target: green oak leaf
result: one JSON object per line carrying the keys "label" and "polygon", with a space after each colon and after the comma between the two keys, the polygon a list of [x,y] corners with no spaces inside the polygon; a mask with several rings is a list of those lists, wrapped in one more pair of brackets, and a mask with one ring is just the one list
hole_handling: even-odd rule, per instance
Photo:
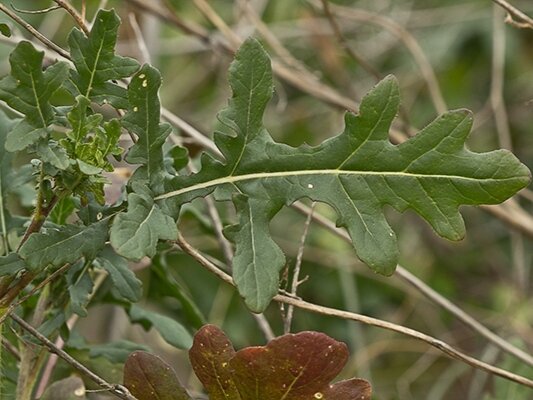
{"label": "green oak leaf", "polygon": [[12,275],[17,273],[27,267],[25,262],[19,257],[17,253],[11,253],[7,255],[0,257],[0,277],[6,275]]}
{"label": "green oak leaf", "polygon": [[202,169],[197,174],[176,177],[165,186],[173,189],[155,198],[181,205],[197,197],[203,197],[214,191],[218,200],[233,200],[241,214],[238,225],[229,229],[230,235],[237,238],[233,272],[238,288],[250,310],[262,312],[275,294],[284,260],[278,247],[268,235],[268,223],[281,208],[303,198],[326,203],[334,208],[338,216],[337,225],[347,228],[359,258],[377,273],[392,275],[398,260],[398,250],[396,236],[386,219],[383,209],[387,204],[400,212],[412,209],[428,222],[440,236],[453,240],[460,240],[465,234],[464,222],[459,212],[460,205],[497,204],[507,199],[529,183],[531,174],[509,151],[499,150],[483,153],[470,152],[464,146],[472,125],[471,113],[466,110],[450,111],[440,116],[415,136],[399,145],[393,145],[388,138],[389,128],[399,109],[399,89],[396,79],[390,76],[381,81],[362,100],[359,114],[346,113],[344,132],[314,147],[306,145],[293,147],[274,141],[263,125],[263,114],[273,92],[271,64],[267,54],[256,40],[250,38],[240,48],[230,68],[229,80],[233,93],[228,107],[219,114],[221,128],[215,135],[215,143],[225,158],[225,164],[204,153],[202,157]]}
{"label": "green oak leaf", "polygon": [[5,23],[0,23],[0,34],[7,37],[11,37],[12,33],[11,32],[11,28]]}
{"label": "green oak leaf", "polygon": [[41,233],[33,233],[29,238],[22,246],[19,252],[20,257],[25,261],[30,269],[35,270],[39,270],[48,266],[60,267],[66,263],[72,263],[83,257],[87,259],[94,259],[99,251],[103,248],[107,239],[108,227],[108,219],[105,219],[89,226],[66,225],[56,229],[51,228]]}
{"label": "green oak leaf", "polygon": [[153,190],[160,186],[163,180],[164,167],[163,162],[163,152],[162,147],[171,130],[170,124],[160,123],[160,102],[158,96],[158,91],[161,85],[161,75],[155,68],[145,64],[133,77],[128,87],[128,93],[130,108],[122,121],[123,126],[138,137],[137,141],[129,150],[126,159],[131,164],[142,164],[142,169]]}
{"label": "green oak leaf", "polygon": [[173,240],[177,238],[177,229],[175,221],[163,212],[153,200],[153,199],[145,194],[131,193],[128,196],[128,212],[117,214],[110,231],[110,240],[111,244],[117,253],[129,259],[139,260],[145,256],[153,257],[156,252],[156,247],[158,240]]}
{"label": "green oak leaf", "polygon": [[80,94],[91,100],[100,104],[109,103],[115,107],[124,109],[128,107],[127,94],[125,89],[110,81],[123,79],[132,75],[140,67],[134,59],[115,55],[115,49],[120,21],[114,10],[100,10],[96,16],[95,22],[88,37],[78,29],[73,29],[68,38],[72,58],[76,70],[71,72],[71,79],[75,87],[76,94]]}
{"label": "green oak leaf", "polygon": [[10,55],[11,74],[3,78],[0,82],[0,99],[6,102],[11,107],[20,112],[25,116],[13,129],[8,135],[5,146],[7,150],[12,152],[22,150],[35,143],[40,138],[45,138],[48,134],[48,127],[54,120],[54,111],[50,101],[52,96],[68,77],[68,65],[63,62],[58,62],[49,67],[43,72],[43,63],[44,52],[37,51],[30,42],[21,41]]}
{"label": "green oak leaf", "polygon": [[141,298],[142,292],[142,283],[135,275],[133,271],[129,268],[126,260],[122,257],[116,254],[110,246],[106,246],[102,252],[98,256],[96,260],[97,263],[100,267],[108,272],[112,282],[118,293],[125,299],[131,302],[137,302]]}
{"label": "green oak leaf", "polygon": [[94,287],[94,283],[89,271],[87,262],[80,261],[70,267],[66,274],[66,279],[68,287],[68,291],[70,296],[70,307],[72,311],[82,317],[87,317],[87,310],[86,308],[90,300],[90,296]]}
{"label": "green oak leaf", "polygon": [[147,330],[153,327],[161,336],[166,342],[177,348],[184,349],[190,348],[192,344],[192,338],[188,331],[178,322],[168,317],[152,311],[146,310],[136,305],[132,305],[129,311],[130,321],[139,323]]}

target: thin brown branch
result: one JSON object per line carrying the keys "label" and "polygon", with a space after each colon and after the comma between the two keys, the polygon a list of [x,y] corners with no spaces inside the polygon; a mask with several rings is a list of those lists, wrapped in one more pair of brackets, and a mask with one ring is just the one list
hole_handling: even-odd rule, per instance
{"label": "thin brown branch", "polygon": [[150,53],[147,46],[140,26],[138,23],[135,13],[130,12],[128,16],[131,27],[135,35],[137,46],[141,55],[141,59],[142,63],[150,63]]}
{"label": "thin brown branch", "polygon": [[43,35],[31,25],[21,18],[6,6],[0,2],[0,11],[3,12],[33,35],[37,39],[42,42],[45,46],[49,47],[63,57],[70,60],[70,56],[67,52]]}
{"label": "thin brown branch", "polygon": [[[278,294],[272,300],[323,315],[338,317],[347,320],[351,320],[395,332],[426,343],[431,346],[439,350],[450,357],[469,365],[475,368],[504,378],[528,387],[533,388],[533,380],[527,378],[522,376],[485,363],[458,350],[444,341],[418,331],[386,321],[359,314],[322,306],[314,304],[298,299],[289,296]],[[208,270],[216,275],[225,282],[234,285],[233,278],[221,270],[187,242],[180,233],[177,242],[182,249]]]}
{"label": "thin brown branch", "polygon": [[11,4],[11,8],[15,11],[19,13],[30,14],[44,14],[61,8],[60,6],[56,5],[57,6],[52,6],[44,9],[34,10],[27,10],[18,8]]}
{"label": "thin brown branch", "polygon": [[[345,110],[356,112],[358,108],[358,104],[350,99],[343,96],[329,86],[318,81],[313,77],[312,82],[306,75],[302,76],[301,72],[289,67],[277,60],[273,60],[272,65],[274,73],[280,78],[295,87],[325,102]],[[229,27],[221,33],[229,35],[226,38],[229,44],[221,43],[218,44],[212,43],[207,32],[195,25],[185,24],[171,12],[167,12],[151,2],[142,2],[139,0],[127,0],[128,2],[145,11],[160,18],[164,21],[171,24],[187,33],[196,37],[213,49],[221,48],[229,54],[233,54],[237,48],[230,45],[238,40],[238,36]],[[218,24],[223,24],[227,26],[220,18],[213,20]],[[213,12],[209,12],[203,15],[207,17],[212,17]],[[209,5],[203,1],[204,8]]]}
{"label": "thin brown branch", "polygon": [[75,359],[57,346],[45,336],[40,333],[40,332],[17,315],[11,315],[11,319],[19,325],[27,332],[34,337],[53,353],[56,354],[68,364],[86,376],[102,388],[119,398],[126,400],[138,400],[129,391],[126,387],[118,384],[111,384],[89,369]]}
{"label": "thin brown branch", "polygon": [[[526,28],[533,29],[533,19],[523,12],[509,3],[505,0],[491,0],[496,4],[505,9],[508,13],[509,17],[506,21],[515,26],[522,28]],[[517,22],[515,18],[519,20]]]}
{"label": "thin brown branch", "polygon": [[[352,20],[368,24],[372,24],[380,26],[396,36],[405,46],[412,55],[420,70],[428,88],[429,93],[437,113],[441,114],[447,111],[447,106],[444,98],[434,70],[432,66],[418,42],[410,32],[401,25],[393,20],[382,15],[364,10],[330,4],[331,13],[338,17]],[[320,8],[320,0],[306,0],[316,8]]]}
{"label": "thin brown branch", "polygon": [[55,3],[60,7],[66,10],[72,17],[76,23],[83,31],[87,36],[89,35],[90,31],[88,27],[87,23],[80,13],[67,1],[69,0],[54,0]]}
{"label": "thin brown branch", "polygon": [[382,79],[381,73],[378,71],[368,62],[353,49],[348,42],[347,38],[344,35],[335,17],[332,13],[330,9],[329,0],[321,0],[325,16],[327,18],[335,36],[348,55],[360,65],[368,73],[378,80]]}
{"label": "thin brown branch", "polygon": [[[298,288],[302,282],[299,277],[302,263],[306,240],[308,233],[309,228],[311,223],[315,205],[317,203],[313,202],[305,222],[303,231],[298,249],[295,265],[293,273],[292,282],[290,292],[290,296],[296,297]],[[289,305],[284,319],[284,332],[289,333],[291,329],[292,322],[294,310],[294,306]]]}
{"label": "thin brown branch", "polygon": [[[533,356],[518,348],[491,331],[457,306],[427,285],[399,264],[394,275],[408,283],[433,302],[449,312],[470,328],[504,351],[516,357],[529,365],[533,366]],[[351,239],[346,231],[336,227],[334,223],[328,219],[314,212],[313,220],[337,236],[345,240],[346,242],[351,243]],[[309,213],[309,208],[301,203],[294,203],[293,208],[306,215]]]}

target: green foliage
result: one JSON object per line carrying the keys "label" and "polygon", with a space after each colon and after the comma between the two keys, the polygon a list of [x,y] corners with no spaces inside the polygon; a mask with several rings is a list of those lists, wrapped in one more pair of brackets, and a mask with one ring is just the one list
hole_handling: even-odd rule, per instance
{"label": "green foliage", "polygon": [[87,227],[71,225],[65,225],[57,229],[50,228],[45,232],[32,234],[28,240],[24,243],[19,252],[20,257],[25,261],[30,269],[39,270],[51,265],[55,267],[59,267],[67,263],[72,263],[83,257],[90,259],[94,259],[99,251],[104,247],[107,238],[108,220],[106,219]]}
{"label": "green foliage", "polygon": [[96,260],[97,265],[98,265],[108,273],[117,291],[124,300],[131,302],[136,302],[140,300],[142,293],[142,283],[129,268],[126,260],[118,255],[108,246],[106,246]]}
{"label": "green foliage", "polygon": [[387,275],[392,274],[398,261],[397,240],[383,213],[383,206],[390,205],[399,211],[411,209],[427,220],[438,234],[450,240],[460,240],[464,235],[464,223],[459,211],[459,205],[495,204],[503,201],[528,184],[531,173],[509,151],[501,150],[479,154],[467,150],[464,145],[472,124],[470,113],[464,110],[452,111],[441,116],[412,138],[397,146],[392,145],[388,139],[389,128],[399,109],[398,84],[393,77],[385,78],[362,99],[359,115],[345,114],[345,131],[315,147],[303,146],[296,148],[274,142],[262,124],[263,113],[273,91],[270,61],[259,43],[252,39],[243,44],[230,69],[230,83],[234,92],[229,107],[220,114],[221,130],[215,134],[215,142],[227,161],[223,164],[208,156],[202,157],[202,170],[196,175],[175,177],[171,185],[175,189],[159,197],[183,203],[218,190],[215,194],[221,200],[233,199],[239,215],[239,223],[225,231],[236,243],[236,253],[233,262],[233,275],[240,292],[251,311],[262,312],[279,289],[279,273],[285,263],[284,255],[269,235],[268,224],[282,206],[306,198],[330,204],[338,214],[337,224],[348,230],[359,258],[375,271]]}
{"label": "green foliage", "polygon": [[75,69],[71,73],[71,79],[75,86],[74,92],[100,104],[109,103],[115,107],[124,109],[128,107],[126,91],[121,87],[111,81],[129,77],[138,69],[138,62],[130,58],[115,55],[115,48],[120,20],[114,11],[99,10],[89,36],[85,37],[84,33],[75,28],[69,36],[68,41]]}
{"label": "green foliage", "polygon": [[24,118],[11,130],[7,137],[5,148],[12,152],[22,150],[44,138],[49,134],[48,129],[55,119],[54,110],[50,102],[52,96],[61,86],[68,77],[68,65],[63,62],[57,62],[43,72],[42,67],[44,52],[37,52],[31,43],[23,41],[19,43],[9,58],[11,69],[11,75],[7,76],[0,81],[0,99],[6,102],[9,106],[23,114]]}
{"label": "green foliage", "polygon": [[[248,39],[242,44],[228,72],[232,95],[227,106],[218,116],[220,122],[213,138],[222,158],[203,153],[198,160],[190,159],[188,149],[166,143],[172,130],[169,124],[161,122],[161,74],[154,67],[114,54],[120,22],[115,12],[99,10],[89,35],[75,28],[67,38],[72,64],[57,62],[43,66],[44,54],[25,41],[19,43],[9,57],[11,72],[0,81],[0,98],[13,112],[0,112],[0,290],[21,288],[18,294],[31,293],[20,309],[23,316],[42,301],[28,289],[46,282],[52,295],[43,302],[45,320],[37,329],[54,340],[61,334],[68,341],[67,321],[75,314],[85,317],[92,302],[112,303],[127,310],[130,321],[155,330],[173,347],[189,350],[193,368],[212,399],[250,400],[313,399],[357,400],[371,398],[370,384],[358,378],[331,384],[349,358],[346,346],[317,331],[280,336],[263,347],[250,347],[236,352],[224,332],[210,325],[201,328],[193,340],[189,331],[206,323],[205,311],[166,262],[167,254],[175,254],[178,234],[192,219],[201,226],[205,217],[191,201],[211,195],[218,201],[232,203],[237,214],[223,215],[224,235],[235,244],[231,270],[235,284],[249,311],[264,312],[280,287],[280,273],[288,261],[273,237],[270,224],[281,209],[303,199],[328,204],[337,215],[337,225],[347,229],[358,257],[375,272],[387,276],[393,274],[399,259],[397,237],[384,210],[388,205],[400,213],[410,209],[420,216],[443,238],[459,241],[465,234],[465,224],[459,210],[462,205],[499,204],[530,183],[530,171],[505,149],[476,154],[464,146],[473,124],[470,111],[457,110],[444,113],[402,144],[392,145],[388,133],[400,107],[399,84],[393,76],[386,77],[363,97],[358,114],[345,113],[345,130],[315,146],[303,145],[295,147],[275,141],[262,123],[274,90],[270,57],[256,39]],[[138,399],[191,399],[169,366],[156,356],[137,351],[125,362],[124,383]],[[127,341],[90,345],[80,339],[69,348],[80,353],[88,365],[117,376],[128,353],[143,347]],[[75,377],[56,381],[47,390],[43,399],[85,398],[85,384]],[[112,197],[103,187],[119,175],[115,161],[125,161],[134,172],[122,181],[121,193]],[[169,317],[133,304],[141,299],[166,304],[186,326]],[[495,385],[497,396],[523,396],[504,385]],[[43,281],[65,264],[71,264],[64,276],[51,282]],[[121,135],[128,132],[133,141],[127,150],[120,147]],[[199,172],[184,174],[186,165],[200,165]],[[5,24],[0,24],[0,34],[8,35]],[[129,261],[142,271],[138,278]],[[215,223],[202,225],[212,233]],[[206,292],[204,281],[194,283]],[[143,298],[143,281],[149,285]]]}
{"label": "green foliage", "polygon": [[145,194],[130,193],[128,196],[128,208],[127,212],[119,214],[115,219],[110,232],[110,237],[111,243],[118,254],[133,260],[139,260],[145,256],[151,257],[155,255],[158,240],[172,240],[176,238],[177,234],[176,224],[172,218],[164,213],[151,197]]}
{"label": "green foliage", "polygon": [[152,327],[157,330],[164,340],[171,345],[181,349],[187,349],[191,347],[192,343],[192,337],[184,327],[176,321],[170,318],[155,312],[143,309],[136,305],[132,305],[129,311],[129,316],[132,322],[138,322],[147,330]]}

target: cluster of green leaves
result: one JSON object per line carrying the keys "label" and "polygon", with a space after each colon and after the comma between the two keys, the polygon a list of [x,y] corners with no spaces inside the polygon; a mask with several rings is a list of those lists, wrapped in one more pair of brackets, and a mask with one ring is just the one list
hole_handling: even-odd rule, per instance
{"label": "cluster of green leaves", "polygon": [[[106,270],[113,286],[109,300],[124,305],[132,322],[137,322],[146,328],[155,327],[168,342],[180,348],[189,348],[193,340],[187,329],[173,320],[131,304],[141,299],[141,283],[128,267],[127,261],[158,257],[158,245],[177,238],[180,209],[194,199],[214,194],[216,200],[233,202],[239,219],[223,231],[236,247],[232,270],[237,289],[251,311],[263,312],[279,289],[279,273],[286,263],[283,253],[270,235],[269,223],[282,207],[304,198],[330,204],[338,214],[338,225],[347,228],[359,258],[378,274],[391,275],[398,260],[396,237],[382,210],[387,204],[401,212],[411,208],[429,223],[438,234],[453,241],[461,238],[466,230],[458,208],[462,205],[496,204],[503,201],[528,184],[531,172],[506,150],[475,154],[464,147],[473,120],[466,109],[445,113],[400,146],[391,144],[387,134],[399,108],[399,87],[394,77],[386,77],[363,98],[358,115],[346,113],[344,131],[315,147],[307,146],[293,147],[274,141],[263,125],[263,114],[273,92],[270,58],[255,39],[245,40],[229,70],[229,80],[233,93],[228,106],[219,115],[220,124],[213,138],[224,160],[203,153],[199,173],[186,173],[187,153],[182,147],[164,148],[172,127],[160,121],[160,74],[155,68],[115,54],[119,19],[113,11],[99,11],[89,36],[74,28],[68,39],[72,64],[58,61],[43,69],[43,55],[28,42],[21,42],[10,55],[11,73],[0,81],[0,97],[16,114],[12,119],[0,113],[1,174],[0,188],[3,255],[0,259],[0,277],[16,278],[21,271],[43,277],[66,264],[72,265],[62,281],[52,287],[55,308],[40,331],[48,333],[58,330],[72,312],[85,317],[97,270]],[[10,215],[4,201],[19,184],[32,181],[37,183],[35,218],[48,220],[19,247],[18,242],[29,219]],[[105,173],[113,170],[112,156],[137,166],[118,203],[105,204]],[[179,294],[181,303],[193,317],[192,326],[198,327],[203,319],[175,282],[166,285],[170,295]],[[127,151],[118,146],[121,134],[127,131],[135,141]],[[21,160],[29,154],[32,159],[25,167],[13,173],[14,157]],[[57,95],[69,98],[68,105],[56,105]],[[165,275],[164,266],[158,265],[157,276]],[[235,373],[245,373],[231,360]],[[245,389],[237,389],[241,396],[249,399]]]}
{"label": "cluster of green leaves", "polygon": [[[301,332],[297,334],[286,334],[270,341],[266,346],[248,347],[236,352],[232,344],[223,331],[212,325],[206,325],[196,333],[193,344],[189,352],[190,361],[195,373],[204,386],[211,400],[302,400],[306,399],[341,400],[361,400],[370,399],[372,392],[370,384],[364,380],[355,378],[330,384],[331,380],[339,374],[348,360],[349,353],[346,345],[318,332]],[[185,400],[192,399],[180,383],[171,367],[157,357],[145,352],[135,352],[127,360],[124,371],[124,385],[140,400],[162,399]]]}
{"label": "cluster of green leaves", "polygon": [[[228,76],[234,94],[227,108],[219,114],[220,125],[214,140],[224,157],[222,162],[204,153],[200,172],[191,175],[179,172],[187,161],[179,147],[167,153],[167,157],[178,154],[170,163],[165,162],[163,145],[172,128],[160,122],[160,106],[158,95],[161,79],[157,70],[147,65],[140,68],[134,60],[115,55],[114,49],[119,21],[114,12],[101,11],[88,38],[76,29],[68,36],[74,69],[64,62],[57,62],[42,71],[42,55],[29,42],[20,43],[10,57],[12,73],[0,82],[0,98],[23,115],[6,136],[5,149],[11,152],[26,150],[37,158],[36,168],[42,176],[39,185],[44,197],[74,202],[80,218],[77,224],[51,227],[29,238],[17,254],[9,254],[0,261],[3,273],[14,273],[24,268],[33,271],[74,262],[83,257],[90,262],[100,257],[108,238],[116,254],[131,260],[155,256],[159,240],[175,240],[180,206],[194,199],[214,193],[217,200],[234,202],[239,221],[224,232],[235,243],[236,253],[233,262],[233,275],[239,291],[249,308],[257,313],[263,311],[278,290],[279,274],[285,263],[284,255],[269,234],[268,223],[282,207],[303,198],[330,204],[339,214],[338,224],[348,230],[359,258],[375,271],[387,275],[394,271],[398,256],[395,234],[385,219],[382,207],[389,205],[400,211],[412,209],[429,222],[439,235],[456,241],[464,235],[464,224],[458,210],[460,205],[494,204],[505,200],[529,183],[530,173],[510,152],[502,150],[479,154],[468,151],[464,145],[472,124],[470,112],[464,110],[452,111],[441,116],[412,138],[397,146],[388,141],[388,131],[399,107],[398,84],[392,76],[384,79],[363,98],[358,116],[347,112],[345,131],[315,147],[305,145],[297,148],[274,142],[262,123],[264,110],[273,93],[272,75],[269,56],[255,39],[247,40],[236,55]],[[128,183],[127,201],[119,205],[103,205],[103,172],[112,169],[108,156],[120,157],[122,151],[117,145],[122,127],[138,139],[127,153],[126,161],[139,166]],[[56,91],[66,89],[76,99],[72,106],[54,107],[50,101]],[[90,105],[110,105],[118,110],[126,110],[124,117],[107,120]],[[70,290],[73,297],[86,298],[91,287],[88,283]],[[127,90],[114,82],[132,76]],[[91,208],[101,210],[94,215],[83,211]],[[131,301],[134,297],[129,291],[125,299]]]}
{"label": "cluster of green leaves", "polygon": [[[11,74],[0,80],[0,97],[14,112],[0,112],[0,154],[1,158],[0,191],[1,240],[0,278],[16,279],[21,272],[33,274],[39,280],[66,264],[71,265],[61,282],[55,282],[52,287],[54,308],[48,311],[46,321],[39,329],[48,335],[61,328],[72,312],[85,317],[98,270],[108,272],[112,288],[110,301],[124,305],[132,322],[138,323],[147,329],[154,326],[173,346],[189,348],[193,338],[182,325],[167,317],[131,304],[140,300],[142,293],[141,282],[130,269],[126,258],[120,256],[108,243],[113,219],[122,220],[125,214],[116,215],[126,204],[105,204],[104,185],[108,182],[104,174],[114,171],[112,157],[120,161],[125,150],[118,146],[121,135],[128,131],[137,137],[137,143],[129,150],[127,161],[144,165],[143,149],[153,130],[144,120],[152,112],[159,121],[159,102],[157,95],[160,84],[159,72],[147,65],[141,67],[134,59],[116,56],[115,49],[120,21],[115,12],[101,10],[88,37],[76,28],[68,37],[72,65],[62,61],[43,67],[44,53],[37,51],[28,41],[19,43],[10,56]],[[41,230],[33,233],[20,245],[22,236],[31,218],[13,215],[6,203],[23,185],[36,185],[32,200],[37,204],[32,221],[46,220]],[[157,158],[152,151],[147,162],[148,175],[152,176],[152,167],[163,165],[162,146],[165,136],[154,149],[162,155]],[[175,230],[175,224],[171,218],[164,216],[165,221]],[[111,357],[111,362],[124,361],[125,357]],[[69,105],[54,105],[58,98]],[[134,195],[129,202],[130,206],[136,202]],[[135,176],[142,176],[142,166]],[[111,118],[118,113],[122,118]]]}

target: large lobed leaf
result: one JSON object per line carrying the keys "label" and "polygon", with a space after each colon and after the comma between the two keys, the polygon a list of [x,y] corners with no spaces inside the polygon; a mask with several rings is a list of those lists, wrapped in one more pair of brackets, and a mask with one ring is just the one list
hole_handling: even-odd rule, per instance
{"label": "large lobed leaf", "polygon": [[297,148],[274,142],[262,123],[263,114],[273,90],[270,60],[260,44],[252,38],[243,44],[231,66],[229,79],[233,94],[228,107],[220,114],[221,130],[215,134],[215,142],[225,158],[225,164],[203,154],[201,172],[190,176],[176,176],[170,185],[174,189],[155,200],[173,198],[179,205],[215,191],[219,200],[233,200],[240,216],[238,225],[228,229],[228,235],[236,240],[236,253],[233,263],[233,277],[250,310],[262,312],[278,290],[279,274],[285,262],[281,251],[269,234],[268,223],[282,206],[303,198],[330,204],[338,214],[337,224],[348,230],[358,257],[377,273],[392,275],[398,260],[397,240],[384,215],[383,208],[387,204],[401,212],[411,208],[427,221],[439,235],[452,240],[461,239],[466,231],[459,210],[460,205],[496,204],[502,202],[527,185],[530,180],[530,171],[508,151],[500,150],[484,153],[475,153],[466,149],[464,144],[472,125],[471,113],[466,110],[451,111],[440,116],[415,136],[400,145],[393,145],[388,138],[388,131],[398,111],[400,102],[398,84],[394,77],[386,77],[363,98],[358,115],[346,113],[344,132],[315,147],[305,145]]}
{"label": "large lobed leaf", "polygon": [[10,55],[9,60],[11,67],[11,74],[3,78],[0,82],[0,99],[6,102],[9,106],[23,114],[25,116],[8,134],[5,146],[8,151],[18,151],[38,142],[39,139],[46,137],[48,133],[47,128],[54,120],[54,111],[50,100],[55,91],[61,86],[68,76],[68,65],[63,62],[58,62],[49,67],[43,72],[43,63],[44,52],[37,51],[30,42],[21,41]]}
{"label": "large lobed leaf", "polygon": [[99,251],[103,248],[107,239],[108,225],[108,218],[87,227],[74,225],[66,225],[56,229],[49,229],[44,232],[31,234],[29,238],[20,248],[19,255],[26,263],[29,269],[37,271],[50,265],[55,267],[59,267],[66,263],[72,263],[83,257],[87,259],[94,259]]}
{"label": "large lobed leaf", "polygon": [[193,346],[189,353],[192,366],[196,374],[208,392],[210,400],[302,400],[313,399],[336,400],[358,400],[371,399],[371,386],[367,381],[360,379],[353,379],[330,384],[331,380],[339,374],[347,361],[349,354],[346,345],[318,332],[302,332],[295,334],[286,334],[271,341],[265,346],[249,347],[236,352],[226,335],[218,328],[212,325],[205,325],[195,336]]}
{"label": "large lobed leaf", "polygon": [[72,58],[76,71],[71,71],[72,81],[76,88],[75,92],[100,104],[108,103],[118,108],[128,108],[127,91],[111,81],[118,80],[131,76],[139,67],[138,63],[133,59],[115,55],[115,48],[120,20],[116,13],[112,10],[100,10],[97,15],[94,24],[88,37],[78,29],[73,29],[68,38]]}

